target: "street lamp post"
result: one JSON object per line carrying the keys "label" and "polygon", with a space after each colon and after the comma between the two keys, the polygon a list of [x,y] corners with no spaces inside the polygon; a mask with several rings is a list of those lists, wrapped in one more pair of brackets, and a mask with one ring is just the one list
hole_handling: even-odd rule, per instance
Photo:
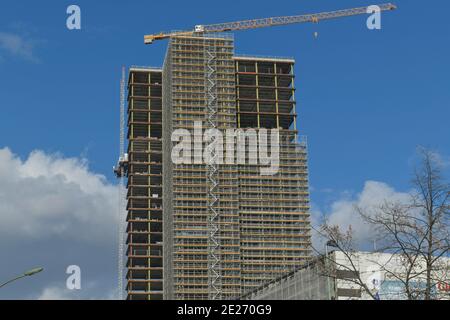
{"label": "street lamp post", "polygon": [[20,279],[26,277],[34,275],[43,271],[43,268],[41,267],[37,268],[35,268],[27,271],[25,272],[21,275],[6,282],[2,284],[0,284],[0,288],[1,288],[12,282]]}

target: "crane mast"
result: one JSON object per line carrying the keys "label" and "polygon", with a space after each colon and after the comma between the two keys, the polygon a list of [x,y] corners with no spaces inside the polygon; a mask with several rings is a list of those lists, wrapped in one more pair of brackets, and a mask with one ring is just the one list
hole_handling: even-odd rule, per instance
{"label": "crane mast", "polygon": [[117,165],[113,169],[116,176],[120,180],[119,187],[119,199],[118,222],[118,292],[118,296],[121,301],[123,298],[123,275],[124,263],[125,219],[127,218],[123,216],[125,208],[125,179],[128,175],[128,155],[125,151],[125,75],[126,77],[125,67],[122,67],[120,86],[120,135],[119,158]]}
{"label": "crane mast", "polygon": [[[176,36],[185,36],[202,33],[209,33],[235,31],[242,30],[277,26],[310,22],[316,23],[322,20],[328,20],[337,18],[353,16],[367,14],[370,6],[366,6],[362,7],[312,14],[274,17],[239,21],[206,25],[196,25],[193,31],[181,31],[148,35],[144,35],[144,44],[151,44],[157,40],[161,40]],[[397,6],[391,3],[377,5],[380,9],[380,11],[388,11],[397,9]]]}

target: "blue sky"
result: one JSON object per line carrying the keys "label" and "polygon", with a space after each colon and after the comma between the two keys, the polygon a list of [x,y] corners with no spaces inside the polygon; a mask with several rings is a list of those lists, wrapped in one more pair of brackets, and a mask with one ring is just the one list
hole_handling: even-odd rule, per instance
{"label": "blue sky", "polygon": [[[294,25],[234,33],[236,53],[295,57],[296,61],[296,80],[299,121],[299,129],[308,136],[310,176],[313,204],[326,211],[330,203],[346,195],[360,192],[368,180],[380,181],[397,190],[408,190],[412,163],[417,144],[437,149],[445,159],[450,155],[450,93],[449,86],[450,28],[448,20],[450,2],[438,0],[426,2],[397,0],[398,11],[383,14],[381,31],[368,31],[364,16],[322,22],[317,25]],[[271,16],[309,13],[374,4],[370,1],[350,0],[315,0],[279,1],[254,0],[222,2],[209,0],[187,1],[17,1],[2,1],[0,13],[0,148],[7,147],[21,159],[26,159],[32,150],[41,150],[46,154],[58,153],[63,157],[82,157],[88,159],[90,172],[106,176],[105,184],[116,184],[111,169],[118,155],[119,85],[121,65],[161,66],[167,43],[161,42],[148,47],[143,44],[143,35],[164,30],[190,29],[195,25]],[[72,32],[66,28],[66,9],[71,3],[81,6],[82,30]],[[317,30],[318,40],[312,36]]]}
{"label": "blue sky", "polygon": [[[370,32],[365,26],[365,16],[323,22],[318,25],[295,25],[235,33],[236,53],[289,56],[295,57],[300,121],[300,130],[309,137],[311,182],[315,189],[358,189],[366,179],[376,179],[388,182],[399,188],[405,187],[409,172],[405,168],[417,144],[431,145],[448,154],[450,149],[448,120],[450,116],[448,83],[450,47],[448,40],[450,28],[446,17],[450,4],[438,0],[439,8],[413,1],[399,0],[399,10],[383,15],[383,30]],[[69,156],[86,155],[93,170],[113,179],[110,169],[117,155],[118,105],[118,85],[121,65],[162,65],[166,42],[144,47],[142,40],[144,34],[162,30],[187,29],[198,23],[210,23],[256,17],[304,13],[358,6],[367,2],[355,1],[280,1],[274,6],[272,1],[229,2],[227,6],[211,1],[134,1],[125,3],[102,1],[76,1],[82,11],[82,31],[69,31],[65,26],[67,1],[50,2],[18,1],[3,2],[0,18],[1,31],[15,34],[30,42],[33,61],[1,50],[0,81],[3,114],[0,119],[0,144],[12,147],[16,153],[24,156],[36,148]],[[314,40],[313,33],[318,30],[320,39]]]}

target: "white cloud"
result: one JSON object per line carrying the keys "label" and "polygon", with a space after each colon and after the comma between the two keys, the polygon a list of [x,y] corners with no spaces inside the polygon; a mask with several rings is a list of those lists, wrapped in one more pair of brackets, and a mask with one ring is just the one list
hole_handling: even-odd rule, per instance
{"label": "white cloud", "polygon": [[434,151],[430,151],[431,159],[437,166],[443,170],[446,170],[449,166],[450,168],[450,157]]}
{"label": "white cloud", "polygon": [[[82,288],[81,290],[70,290],[62,286],[54,284],[45,288],[36,296],[31,298],[34,300],[73,300],[86,299],[86,298],[94,300],[117,300],[117,289],[112,289],[107,292],[99,294],[102,290],[93,282],[87,285],[86,288]],[[80,294],[84,291],[90,292],[90,294]]]}
{"label": "white cloud", "polygon": [[34,48],[36,41],[32,39],[27,39],[23,36],[15,33],[5,32],[0,31],[0,49],[5,52],[6,52],[10,55],[15,56],[34,62],[38,62],[38,60],[34,54]]}
{"label": "white cloud", "polygon": [[[373,229],[362,219],[356,211],[355,206],[364,209],[376,208],[386,202],[393,202],[406,203],[410,198],[410,193],[399,192],[385,183],[374,181],[367,181],[364,185],[363,190],[355,196],[351,197],[344,195],[342,199],[337,200],[332,203],[327,213],[323,214],[321,209],[314,206],[312,212],[312,221],[317,229],[323,216],[327,217],[329,225],[336,225],[340,226],[341,230],[346,230],[351,226],[354,233],[355,240],[361,244],[374,239]],[[316,233],[313,233],[313,244],[315,248],[320,249],[323,245],[323,240],[318,237]]]}
{"label": "white cloud", "polygon": [[44,289],[40,295],[38,296],[37,300],[68,300],[73,299],[73,296],[69,293],[71,293],[68,289],[58,288],[60,287],[51,286],[53,287],[48,287]]}
{"label": "white cloud", "polygon": [[[0,152],[0,252],[4,258],[0,270],[0,280],[10,279],[24,271],[37,266],[44,266],[44,271],[34,276],[20,280],[9,285],[7,290],[0,290],[0,300],[13,298],[70,299],[108,299],[117,286],[117,234],[118,186],[108,182],[104,176],[94,173],[89,169],[87,160],[78,158],[66,158],[60,155],[34,151],[25,159],[21,159],[7,148],[2,148]],[[75,264],[81,267],[83,288],[74,292],[65,289],[67,266]]]}
{"label": "white cloud", "polygon": [[86,160],[74,158],[63,158],[57,155],[48,155],[40,151],[33,151],[25,162],[21,160],[8,149],[0,149],[0,221],[0,233],[37,238],[59,235],[90,241],[102,241],[107,233],[111,233],[117,220],[118,191],[116,186],[109,184],[104,177],[89,171]]}

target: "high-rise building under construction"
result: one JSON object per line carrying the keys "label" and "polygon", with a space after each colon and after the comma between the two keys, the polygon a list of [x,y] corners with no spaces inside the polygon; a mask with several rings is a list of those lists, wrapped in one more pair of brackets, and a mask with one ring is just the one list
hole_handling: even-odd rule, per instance
{"label": "high-rise building under construction", "polygon": [[[235,56],[233,37],[225,34],[200,34],[170,38],[163,69],[136,67],[130,68],[128,86],[128,148],[127,285],[128,299],[231,299],[236,298],[294,269],[310,259],[310,223],[306,140],[298,135],[293,67],[295,60],[288,58]],[[259,134],[265,129],[278,129],[279,139],[275,142],[271,139],[269,151],[277,150],[279,157],[278,170],[273,174],[261,174],[261,169],[267,164],[237,161],[237,151],[231,155],[231,161],[213,161],[219,155],[212,150],[208,161],[175,163],[171,150],[176,143],[171,137],[175,129],[183,135],[191,134],[199,122],[204,130],[212,129],[224,132],[228,129],[253,130]],[[199,146],[192,143],[194,155],[208,149],[208,141],[202,141]],[[258,150],[249,139],[243,139],[246,150]]]}

